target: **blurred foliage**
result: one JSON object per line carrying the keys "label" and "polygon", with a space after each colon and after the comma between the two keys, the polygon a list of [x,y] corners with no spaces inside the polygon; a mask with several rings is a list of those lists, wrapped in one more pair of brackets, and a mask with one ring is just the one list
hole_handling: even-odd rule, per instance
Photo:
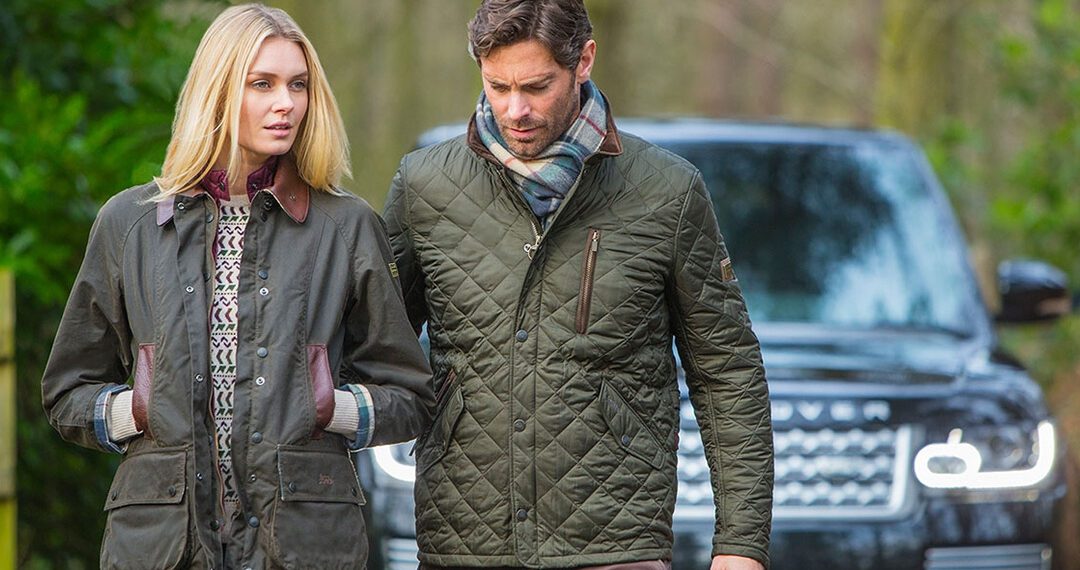
{"label": "blurred foliage", "polygon": [[1006,35],[1001,41],[1000,60],[1008,95],[1036,115],[1039,127],[1031,132],[1024,148],[1008,171],[1009,186],[991,202],[993,225],[1008,235],[1016,253],[1022,253],[1046,260],[1066,270],[1073,279],[1080,279],[1080,258],[1075,251],[1080,238],[1080,127],[1080,14],[1074,2],[1063,0],[1044,0],[1038,3],[1031,35]]}
{"label": "blurred foliage", "polygon": [[[805,4],[770,0],[701,0],[662,4],[651,0],[588,0],[601,50],[595,76],[621,115],[699,114],[890,126],[920,139],[948,191],[970,240],[988,299],[993,306],[993,261],[1011,257],[1037,257],[1058,265],[1080,284],[1080,191],[1080,17],[1076,0],[1021,0],[1014,2],[941,2],[934,0],[828,0]],[[66,444],[48,426],[41,410],[39,382],[63,304],[82,257],[88,230],[99,204],[121,189],[150,179],[158,170],[168,137],[175,97],[202,31],[222,0],[0,0],[0,85],[7,104],[0,111],[0,265],[13,268],[17,278],[18,466],[21,565],[31,568],[95,568],[104,517],[101,508],[116,458]],[[423,128],[468,117],[480,86],[476,68],[464,52],[464,25],[475,9],[476,0],[390,0],[276,1],[296,17],[320,51],[354,142],[354,190],[379,205],[398,160]],[[1070,387],[1080,377],[1075,348],[1080,342],[1080,318],[1070,317],[1050,326],[1014,327],[1001,332],[1004,341],[1048,388],[1050,404],[1080,435],[1080,391]]]}
{"label": "blurred foliage", "polygon": [[[1015,160],[1006,166],[1004,189],[992,199],[990,213],[992,231],[1002,236],[1002,253],[1043,259],[1066,271],[1075,290],[1080,282],[1080,256],[1076,253],[1080,238],[1080,132],[1080,11],[1075,2],[1064,0],[1040,0],[1035,6],[1030,28],[1024,33],[1005,34],[1000,38],[999,61],[1007,96],[1034,116],[1035,122]],[[1004,331],[1003,341],[1031,365],[1033,373],[1050,391],[1051,404],[1065,425],[1076,450],[1080,450],[1080,405],[1075,389],[1080,371],[1076,348],[1080,343],[1080,318],[1075,313],[1053,325],[1024,327]]]}
{"label": "blurred foliage", "polygon": [[[931,160],[959,210],[968,234],[974,241],[986,243],[992,251],[991,259],[1032,258],[1046,261],[1066,271],[1075,290],[1080,282],[1080,257],[1075,246],[1080,242],[1080,137],[1080,9],[1072,0],[1031,0],[1020,13],[1001,13],[975,21],[973,35],[983,37],[991,49],[982,56],[992,80],[977,87],[993,96],[992,100],[967,101],[969,107],[943,116],[923,139]],[[1047,388],[1049,404],[1065,425],[1075,450],[1080,452],[1080,397],[1074,387],[1080,375],[1076,346],[1080,345],[1080,318],[1075,313],[1051,324],[1000,327],[1002,343],[1031,368],[1032,375]],[[971,106],[986,109],[986,118],[979,121]]]}
{"label": "blurred foliage", "polygon": [[0,112],[0,265],[14,269],[17,290],[18,456],[17,469],[20,565],[29,568],[94,568],[104,523],[103,502],[116,460],[102,453],[77,448],[60,440],[47,423],[41,407],[40,379],[65,298],[81,261],[89,229],[99,205],[120,189],[149,180],[159,169],[168,140],[174,100],[207,19],[200,2],[162,4],[132,0],[6,0],[0,4],[0,87],[7,103]]}

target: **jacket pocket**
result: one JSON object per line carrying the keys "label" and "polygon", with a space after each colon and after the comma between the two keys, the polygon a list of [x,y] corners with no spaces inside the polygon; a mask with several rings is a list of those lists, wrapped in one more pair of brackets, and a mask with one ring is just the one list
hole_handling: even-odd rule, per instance
{"label": "jacket pocket", "polygon": [[120,465],[113,480],[104,508],[107,513],[107,522],[102,544],[100,562],[102,568],[140,569],[183,568],[191,562],[191,534],[186,490],[187,448],[157,448],[148,451],[127,456]]}
{"label": "jacket pocket", "polygon": [[444,384],[452,384],[448,390],[448,394],[442,398],[444,402],[438,409],[428,432],[422,436],[417,445],[418,450],[416,460],[418,473],[423,473],[440,460],[447,451],[455,427],[464,409],[464,402],[461,390],[451,372]]}
{"label": "jacket pocket", "polygon": [[600,230],[595,228],[588,228],[585,247],[581,283],[575,321],[576,331],[580,334],[584,334],[588,328],[592,294],[595,275],[595,268],[601,234]]}
{"label": "jacket pocket", "polygon": [[313,432],[314,437],[321,437],[324,429],[330,422],[333,416],[335,402],[334,397],[334,389],[335,385],[328,361],[326,345],[307,345],[307,358],[310,382],[315,411],[315,424]]}
{"label": "jacket pocket", "polygon": [[133,383],[132,404],[132,412],[136,428],[144,433],[146,437],[152,439],[149,422],[150,399],[153,386],[154,374],[154,364],[155,344],[139,344]]}
{"label": "jacket pocket", "polygon": [[602,383],[599,395],[602,413],[609,428],[617,443],[630,454],[644,461],[656,469],[662,468],[666,458],[670,453],[666,451],[653,433],[619,393],[606,380]]}
{"label": "jacket pocket", "polygon": [[270,527],[270,555],[279,566],[290,568],[363,568],[367,557],[367,542],[365,538],[365,524],[361,508],[366,502],[350,457],[347,453],[307,448],[300,446],[279,446],[277,453],[279,480],[278,496],[275,501]]}

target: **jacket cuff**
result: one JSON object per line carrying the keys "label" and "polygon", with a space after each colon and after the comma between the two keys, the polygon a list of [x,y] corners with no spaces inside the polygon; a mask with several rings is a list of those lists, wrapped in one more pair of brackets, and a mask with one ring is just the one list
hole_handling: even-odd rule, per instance
{"label": "jacket cuff", "polygon": [[110,440],[116,443],[123,442],[143,433],[137,428],[132,410],[132,403],[133,391],[125,390],[108,396],[106,407],[107,412],[106,417],[108,435]]}
{"label": "jacket cuff", "polygon": [[753,559],[761,563],[766,570],[770,569],[770,560],[767,552],[758,547],[752,545],[729,542],[725,542],[717,536],[713,542],[712,556],[724,555],[735,556],[740,556]]}
{"label": "jacket cuff", "polygon": [[353,436],[357,430],[359,422],[358,405],[357,399],[349,390],[334,389],[334,409],[332,417],[324,430],[348,436]]}
{"label": "jacket cuff", "polygon": [[343,387],[354,395],[357,403],[358,421],[355,437],[349,446],[350,450],[359,450],[367,447],[371,442],[374,432],[375,419],[374,404],[370,393],[366,387],[356,384],[348,384]]}
{"label": "jacket cuff", "polygon": [[105,451],[120,454],[124,453],[126,446],[122,447],[113,442],[109,437],[107,421],[107,409],[109,401],[111,395],[117,392],[128,390],[128,386],[124,385],[109,385],[99,391],[95,400],[93,421],[95,436],[100,447]]}

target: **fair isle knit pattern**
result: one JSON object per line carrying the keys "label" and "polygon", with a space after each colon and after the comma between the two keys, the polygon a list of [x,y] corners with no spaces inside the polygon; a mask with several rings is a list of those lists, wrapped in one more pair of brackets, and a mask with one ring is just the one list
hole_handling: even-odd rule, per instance
{"label": "fair isle knit pattern", "polygon": [[533,213],[546,225],[546,218],[557,210],[584,167],[585,161],[599,150],[607,133],[607,120],[608,110],[603,95],[591,80],[581,86],[581,106],[579,114],[563,135],[533,158],[523,160],[510,151],[499,131],[492,107],[483,91],[479,97],[475,118],[478,135],[486,147],[507,169],[514,182],[521,190]]}
{"label": "fair isle knit pattern", "polygon": [[213,299],[210,317],[210,341],[211,372],[213,383],[213,408],[219,464],[225,512],[225,521],[230,521],[238,507],[239,499],[232,469],[231,442],[236,372],[237,325],[237,297],[240,264],[243,247],[244,232],[249,217],[250,203],[245,195],[219,204],[219,218],[215,242],[215,265]]}

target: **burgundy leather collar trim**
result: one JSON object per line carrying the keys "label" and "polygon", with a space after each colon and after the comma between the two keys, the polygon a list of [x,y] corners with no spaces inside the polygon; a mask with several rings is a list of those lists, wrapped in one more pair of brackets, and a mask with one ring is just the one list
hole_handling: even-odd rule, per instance
{"label": "burgundy leather collar trim", "polygon": [[[272,187],[256,188],[257,191],[268,191],[281,208],[297,223],[302,223],[306,220],[309,210],[311,189],[299,176],[294,160],[290,157],[283,157],[278,163],[274,175]],[[175,196],[171,199],[166,199],[157,203],[156,217],[157,225],[162,226],[173,219],[176,200]],[[201,184],[179,195],[189,197],[204,194],[210,195]]]}

